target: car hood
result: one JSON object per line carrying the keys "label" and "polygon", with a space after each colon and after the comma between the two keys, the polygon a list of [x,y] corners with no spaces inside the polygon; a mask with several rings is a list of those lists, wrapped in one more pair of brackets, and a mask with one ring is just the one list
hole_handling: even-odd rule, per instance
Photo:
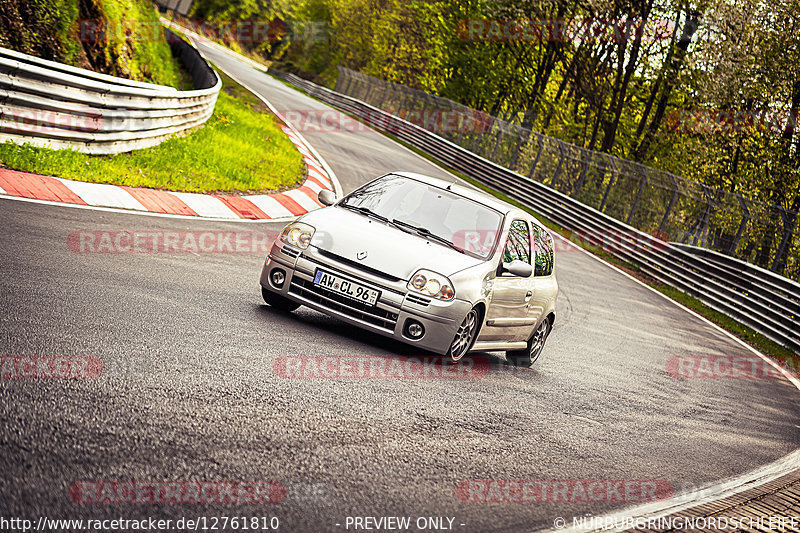
{"label": "car hood", "polygon": [[302,217],[302,221],[316,228],[311,245],[349,260],[401,279],[408,279],[421,267],[449,276],[464,269],[480,264],[482,260],[461,253],[436,242],[404,231],[378,220],[338,207],[330,207],[314,211]]}

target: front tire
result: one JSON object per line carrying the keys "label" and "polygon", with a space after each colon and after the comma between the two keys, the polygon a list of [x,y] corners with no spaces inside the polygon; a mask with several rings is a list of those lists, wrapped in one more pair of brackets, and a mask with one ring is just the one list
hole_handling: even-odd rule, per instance
{"label": "front tire", "polygon": [[506,351],[506,357],[509,362],[515,366],[530,368],[534,367],[539,361],[546,341],[552,327],[549,319],[545,318],[533,334],[529,340],[526,348],[522,350],[510,351]]}
{"label": "front tire", "polygon": [[279,310],[287,312],[291,312],[297,309],[300,305],[300,304],[272,292],[262,287],[262,297],[267,304]]}
{"label": "front tire", "polygon": [[446,355],[450,356],[452,361],[459,361],[469,350],[472,346],[477,335],[480,323],[480,313],[477,307],[471,309],[467,314],[459,327],[448,351]]}

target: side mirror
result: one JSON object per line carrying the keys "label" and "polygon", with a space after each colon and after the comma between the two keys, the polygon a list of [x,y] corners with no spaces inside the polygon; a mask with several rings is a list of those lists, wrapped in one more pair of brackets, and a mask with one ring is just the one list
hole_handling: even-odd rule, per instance
{"label": "side mirror", "polygon": [[533,273],[533,269],[531,265],[519,260],[515,260],[509,263],[504,262],[502,265],[503,272],[508,272],[516,276],[525,278],[530,277]]}
{"label": "side mirror", "polygon": [[326,206],[333,205],[337,199],[335,193],[329,190],[323,189],[318,193],[318,199],[320,203]]}

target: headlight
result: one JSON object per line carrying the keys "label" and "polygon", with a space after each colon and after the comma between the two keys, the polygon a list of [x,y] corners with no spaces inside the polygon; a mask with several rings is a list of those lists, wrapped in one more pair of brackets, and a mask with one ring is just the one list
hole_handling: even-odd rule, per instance
{"label": "headlight", "polygon": [[307,249],[316,228],[301,222],[293,222],[285,227],[280,236],[281,241],[301,249]]}
{"label": "headlight", "polygon": [[451,282],[447,277],[428,270],[423,269],[416,272],[411,278],[408,284],[409,289],[440,300],[449,301],[454,299],[455,294]]}

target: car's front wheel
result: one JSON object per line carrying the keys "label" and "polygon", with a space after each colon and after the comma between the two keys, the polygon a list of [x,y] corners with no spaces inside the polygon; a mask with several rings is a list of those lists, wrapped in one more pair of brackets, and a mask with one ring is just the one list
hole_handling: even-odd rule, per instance
{"label": "car's front wheel", "polygon": [[526,348],[522,350],[512,351],[507,351],[506,356],[508,361],[515,366],[526,367],[534,367],[539,360],[548,336],[551,330],[551,324],[549,319],[544,319],[535,331],[529,340]]}
{"label": "car's front wheel", "polygon": [[271,306],[277,309],[288,312],[296,310],[301,305],[284,297],[274,293],[262,287],[262,296],[265,302]]}
{"label": "car's front wheel", "polygon": [[475,339],[479,328],[480,318],[480,311],[476,308],[471,309],[462,322],[457,331],[453,341],[447,353],[453,361],[458,361],[469,351]]}

